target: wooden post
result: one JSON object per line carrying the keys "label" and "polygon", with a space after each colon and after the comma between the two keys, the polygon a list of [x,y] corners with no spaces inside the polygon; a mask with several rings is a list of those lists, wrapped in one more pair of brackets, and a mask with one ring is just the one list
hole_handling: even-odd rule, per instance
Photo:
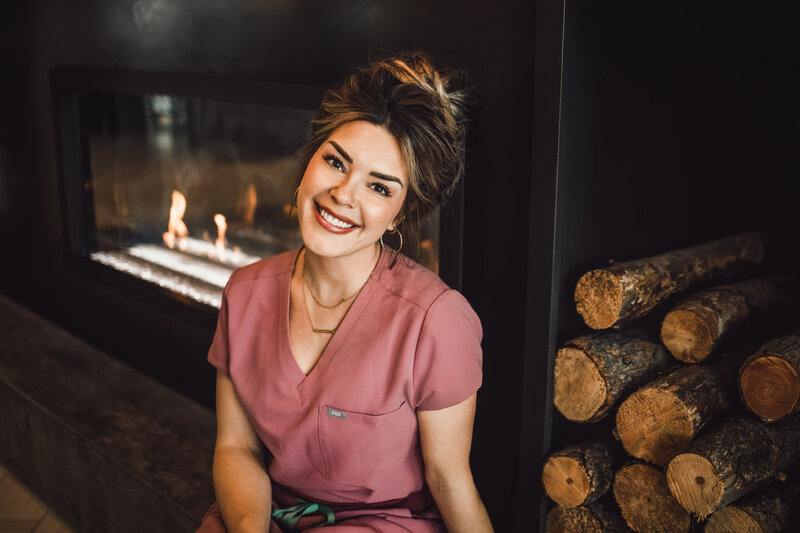
{"label": "wooden post", "polygon": [[625,325],[646,314],[662,301],[671,295],[685,290],[699,282],[717,279],[725,275],[762,262],[766,245],[766,237],[756,233],[742,233],[700,245],[634,261],[619,263],[584,274],[577,283],[575,294],[577,309],[588,326],[594,329],[603,329]]}
{"label": "wooden post", "polygon": [[694,365],[681,367],[650,382],[632,394],[620,404],[616,417],[616,429],[624,448],[631,456],[661,465],[665,464],[677,454],[687,449],[694,438],[703,427],[730,406],[736,399],[736,373],[741,359],[735,357],[712,366]]}
{"label": "wooden post", "polygon": [[800,452],[800,415],[789,418],[781,424],[768,426],[756,419],[736,418],[721,425],[696,440],[688,452],[678,455],[669,463],[666,474],[668,484],[671,492],[683,507],[703,518],[734,501],[777,473],[791,462]]}
{"label": "wooden post", "polygon": [[556,506],[551,509],[547,516],[546,533],[623,533],[629,531],[616,509],[604,502],[597,502],[586,506],[582,506],[571,508]]}
{"label": "wooden post", "polygon": [[661,340],[676,359],[689,363],[700,362],[707,358],[728,333],[754,316],[764,315],[777,306],[790,300],[796,287],[796,281],[790,278],[771,277],[750,280],[736,284],[717,287],[691,296],[676,305],[665,317],[661,329]]}
{"label": "wooden post", "polygon": [[558,504],[565,507],[574,507],[591,503],[606,493],[610,487],[613,475],[613,455],[610,444],[598,442],[589,442],[578,445],[570,446],[553,454],[546,460],[543,468],[542,479],[545,490],[549,497]]}
{"label": "wooden post", "polygon": [[687,533],[691,530],[692,522],[690,514],[682,508],[669,491],[665,476],[660,470],[645,464],[637,462],[626,465],[618,470],[614,478],[613,493],[628,526],[638,533]]}
{"label": "wooden post", "polygon": [[766,421],[776,421],[800,410],[800,330],[790,335],[769,341],[747,360],[739,371],[739,386],[743,400],[748,409]]}
{"label": "wooden post", "polygon": [[647,341],[638,336],[614,332],[609,332],[576,338],[568,342],[565,347],[559,350],[556,358],[554,377],[554,405],[569,421],[585,423],[596,421],[604,417],[620,397],[667,366],[672,359],[661,345]]}

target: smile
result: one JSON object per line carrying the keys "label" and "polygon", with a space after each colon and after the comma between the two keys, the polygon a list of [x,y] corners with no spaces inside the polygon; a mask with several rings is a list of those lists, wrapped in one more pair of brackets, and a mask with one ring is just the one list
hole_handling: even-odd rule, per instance
{"label": "smile", "polygon": [[339,218],[318,204],[315,204],[318,220],[320,220],[326,228],[337,233],[345,232],[354,228],[358,225],[347,219]]}

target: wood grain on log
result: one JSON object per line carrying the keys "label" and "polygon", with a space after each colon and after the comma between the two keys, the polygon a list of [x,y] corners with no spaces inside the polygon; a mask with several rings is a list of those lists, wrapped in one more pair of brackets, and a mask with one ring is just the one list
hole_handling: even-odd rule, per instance
{"label": "wood grain on log", "polygon": [[594,502],[609,490],[613,476],[613,456],[611,448],[607,443],[595,442],[589,442],[578,445],[570,446],[551,455],[545,462],[543,469],[542,479],[545,490],[549,497],[558,504],[565,507],[573,507]]}
{"label": "wood grain on log", "polygon": [[638,260],[614,264],[608,267],[591,271],[583,275],[576,286],[575,299],[578,311],[588,326],[594,329],[603,329],[622,326],[646,314],[662,301],[671,295],[685,290],[699,282],[711,280],[762,262],[766,244],[766,236],[752,232],[735,235],[700,245]]}
{"label": "wood grain on log", "polygon": [[743,400],[748,409],[766,421],[776,421],[800,410],[800,330],[790,335],[769,341],[765,344],[743,364],[739,372],[739,386]]}
{"label": "wood grain on log", "polygon": [[692,524],[691,516],[675,499],[670,492],[664,474],[654,467],[638,462],[623,466],[615,475],[613,487],[613,494],[629,527],[638,533],[686,533],[690,531]]}
{"label": "wood grain on log", "polygon": [[576,338],[566,343],[565,347],[559,350],[556,358],[554,378],[554,405],[568,419],[575,422],[594,422],[604,417],[620,397],[668,365],[671,358],[661,345],[647,341],[638,336],[613,332],[607,332]]}
{"label": "wood grain on log", "polygon": [[640,388],[621,403],[616,416],[616,429],[624,448],[631,456],[661,465],[666,464],[671,458],[687,449],[694,438],[706,424],[727,409],[736,398],[736,374],[740,359],[736,358],[713,365],[695,365],[682,367],[657,378]]}
{"label": "wood grain on log", "polygon": [[604,503],[597,502],[586,506],[582,506],[570,508],[559,506],[553,507],[548,514],[546,524],[546,533],[623,533],[629,531],[625,523],[613,507]]}
{"label": "wood grain on log", "polygon": [[796,281],[790,278],[770,277],[750,280],[740,283],[718,287],[693,295],[677,304],[665,317],[661,329],[661,339],[665,346],[677,359],[689,363],[699,362],[707,358],[729,332],[754,317],[765,315],[772,309],[791,300],[796,286]]}
{"label": "wood grain on log", "polygon": [[792,516],[795,512],[795,507],[800,497],[800,486],[788,487],[776,483],[768,490],[763,492],[750,494],[712,514],[708,519],[705,530],[706,533],[777,533],[793,531],[790,527]]}
{"label": "wood grain on log", "polygon": [[794,416],[777,425],[768,426],[756,419],[737,418],[722,424],[693,442],[688,452],[678,455],[669,463],[666,476],[670,491],[684,508],[703,518],[734,501],[774,475],[800,453],[800,416]]}

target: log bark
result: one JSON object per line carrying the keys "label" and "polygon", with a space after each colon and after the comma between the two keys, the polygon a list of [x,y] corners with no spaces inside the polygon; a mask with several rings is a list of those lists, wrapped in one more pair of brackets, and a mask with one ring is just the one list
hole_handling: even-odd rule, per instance
{"label": "log bark", "polygon": [[638,533],[688,533],[692,526],[691,516],[675,499],[670,492],[664,474],[659,470],[651,466],[638,462],[629,464],[618,470],[614,478],[613,489],[614,496],[629,527]]}
{"label": "log bark", "polygon": [[706,525],[705,533],[778,533],[791,531],[791,521],[797,505],[800,501],[800,485],[792,487],[781,486],[776,483],[773,487],[762,493],[753,493],[721,509],[710,516]]}
{"label": "log bark", "polygon": [[783,423],[769,426],[756,419],[738,418],[726,422],[696,440],[687,452],[676,456],[669,464],[666,475],[670,491],[684,508],[703,518],[736,500],[776,474],[800,454],[800,415],[786,419]]}
{"label": "log bark", "polygon": [[716,279],[762,262],[766,245],[766,236],[750,232],[735,235],[692,247],[638,260],[614,264],[608,267],[591,271],[583,275],[576,286],[575,299],[578,311],[588,326],[594,329],[603,329],[623,326],[646,314],[658,304],[671,295],[685,290],[699,282]]}
{"label": "log bark", "polygon": [[676,359],[689,363],[695,363],[705,360],[714,350],[725,336],[742,324],[755,317],[766,315],[769,311],[791,300],[797,285],[794,279],[782,277],[770,277],[750,280],[740,283],[717,287],[694,295],[677,304],[664,318],[661,329],[661,340]]}
{"label": "log bark", "polygon": [[549,511],[546,523],[546,533],[623,533],[629,531],[616,509],[604,502],[597,502],[586,506],[582,506],[571,508],[556,506]]}
{"label": "log bark", "polygon": [[743,364],[739,372],[739,386],[742,398],[747,408],[765,421],[776,421],[800,411],[800,330],[790,335],[769,341],[765,344]]}
{"label": "log bark", "polygon": [[608,332],[573,339],[558,351],[555,364],[554,387],[554,405],[570,421],[583,423],[594,422],[604,417],[616,403],[618,399],[668,365],[672,359],[660,344],[652,343],[636,335]]}
{"label": "log bark", "polygon": [[610,444],[598,442],[589,442],[581,444],[570,446],[551,455],[545,462],[542,475],[543,485],[548,496],[559,505],[566,507],[574,507],[591,503],[595,501],[607,492],[611,485],[613,474],[613,455]]}
{"label": "log bark", "polygon": [[650,382],[632,394],[621,403],[616,416],[616,429],[624,448],[631,456],[663,466],[677,454],[686,450],[700,430],[729,407],[736,399],[736,375],[741,359],[734,357],[714,365],[694,365],[681,367]]}

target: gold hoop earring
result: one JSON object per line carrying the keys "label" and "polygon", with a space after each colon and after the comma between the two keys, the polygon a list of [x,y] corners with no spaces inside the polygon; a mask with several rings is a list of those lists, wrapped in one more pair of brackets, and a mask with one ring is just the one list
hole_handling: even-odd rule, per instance
{"label": "gold hoop earring", "polygon": [[[402,250],[403,244],[403,238],[402,234],[399,230],[399,229],[396,228],[392,230],[387,230],[389,234],[394,235],[394,234],[398,234],[399,235],[400,243],[398,248],[395,252],[396,254],[400,252]],[[380,244],[382,248],[384,247],[383,236],[381,236],[379,240]]]}
{"label": "gold hoop earring", "polygon": [[402,250],[403,246],[403,238],[402,234],[399,229],[396,228],[395,231],[399,236],[400,238],[400,244],[397,250],[397,254],[398,253]]}
{"label": "gold hoop earring", "polygon": [[297,200],[300,186],[298,186],[293,193],[292,198],[292,205],[295,209],[297,206]]}

